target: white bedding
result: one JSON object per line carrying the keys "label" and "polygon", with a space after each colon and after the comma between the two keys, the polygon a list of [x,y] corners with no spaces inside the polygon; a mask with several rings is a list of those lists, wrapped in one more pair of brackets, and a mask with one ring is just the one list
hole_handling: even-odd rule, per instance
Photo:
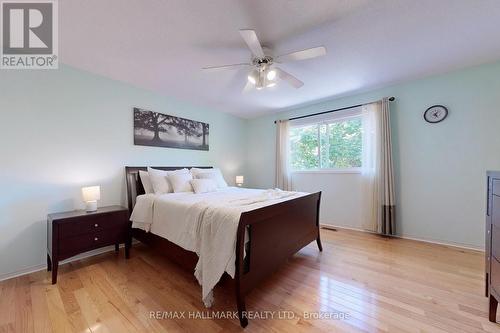
{"label": "white bedding", "polygon": [[202,299],[207,307],[213,303],[212,290],[225,271],[234,279],[235,269],[235,254],[237,230],[239,220],[241,213],[306,195],[306,193],[294,192],[287,192],[279,190],[260,190],[229,187],[215,192],[197,194],[190,192],[161,194],[163,195],[147,194],[138,196],[131,217],[133,228],[139,228],[165,238],[187,250],[195,252],[200,257],[195,270],[195,275],[202,287]]}

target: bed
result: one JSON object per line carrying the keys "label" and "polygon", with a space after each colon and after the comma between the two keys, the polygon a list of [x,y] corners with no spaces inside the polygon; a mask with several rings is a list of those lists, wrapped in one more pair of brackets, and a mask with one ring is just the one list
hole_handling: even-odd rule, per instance
{"label": "bed", "polygon": [[[151,211],[151,224],[135,218],[139,223],[133,222],[132,236],[143,243],[161,251],[173,261],[201,276],[196,276],[202,285],[203,300],[207,306],[210,284],[205,285],[205,281],[213,275],[209,268],[215,265],[210,260],[218,261],[220,256],[229,263],[225,269],[234,280],[237,310],[241,326],[246,327],[248,323],[245,301],[245,296],[263,280],[280,267],[288,258],[313,241],[317,242],[318,249],[322,251],[319,229],[319,212],[321,193],[295,193],[232,188],[225,189],[213,194],[175,193],[152,197],[146,195],[139,176],[139,170],[147,170],[147,167],[126,167],[127,196],[129,212],[136,215],[140,207],[149,207],[153,201],[156,208]],[[224,237],[214,238],[206,245],[205,237],[200,236],[203,242],[194,240],[185,235],[211,232],[220,233],[219,229],[212,227],[201,228],[199,224],[190,221],[201,220],[200,215],[207,221],[210,216],[217,227],[224,226],[224,231],[228,231]],[[159,170],[174,171],[185,167],[152,167]],[[226,218],[232,218],[234,223],[216,224]],[[172,230],[173,220],[183,220]],[[267,197],[263,203],[255,198]],[[218,256],[210,256],[210,252],[218,253]],[[195,167],[209,170],[212,167]]]}

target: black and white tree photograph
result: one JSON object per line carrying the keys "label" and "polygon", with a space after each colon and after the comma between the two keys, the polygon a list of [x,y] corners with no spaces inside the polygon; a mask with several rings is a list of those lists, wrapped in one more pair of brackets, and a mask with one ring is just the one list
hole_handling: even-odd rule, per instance
{"label": "black and white tree photograph", "polygon": [[138,108],[134,108],[134,144],[137,145],[163,147],[198,150],[209,150],[209,124],[187,119]]}

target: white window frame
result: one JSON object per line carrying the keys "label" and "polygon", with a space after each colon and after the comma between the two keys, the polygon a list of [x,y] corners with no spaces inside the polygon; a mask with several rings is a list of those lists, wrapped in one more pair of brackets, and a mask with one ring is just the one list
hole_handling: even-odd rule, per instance
{"label": "white window frame", "polygon": [[[290,128],[299,128],[317,124],[318,140],[318,161],[321,166],[321,150],[320,146],[321,142],[320,137],[320,125],[329,124],[346,121],[351,119],[360,118],[362,117],[361,107],[352,109],[336,112],[319,116],[315,116],[310,119],[304,118],[297,121],[291,121]],[[342,168],[322,168],[299,170],[295,170],[289,165],[291,174],[360,174],[362,171],[362,167]]]}

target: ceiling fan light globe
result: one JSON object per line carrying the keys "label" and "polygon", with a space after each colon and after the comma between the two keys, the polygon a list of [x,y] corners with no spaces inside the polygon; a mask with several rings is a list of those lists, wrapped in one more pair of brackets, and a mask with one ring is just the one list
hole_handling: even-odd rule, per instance
{"label": "ceiling fan light globe", "polygon": [[248,81],[252,84],[256,85],[258,82],[260,76],[258,71],[257,70],[253,70],[249,73],[248,77]]}
{"label": "ceiling fan light globe", "polygon": [[269,82],[266,87],[268,88],[272,87],[276,85],[276,82],[272,81],[273,82]]}
{"label": "ceiling fan light globe", "polygon": [[276,78],[276,71],[273,69],[272,69],[268,71],[266,77],[267,75],[267,79],[272,81],[273,80]]}

